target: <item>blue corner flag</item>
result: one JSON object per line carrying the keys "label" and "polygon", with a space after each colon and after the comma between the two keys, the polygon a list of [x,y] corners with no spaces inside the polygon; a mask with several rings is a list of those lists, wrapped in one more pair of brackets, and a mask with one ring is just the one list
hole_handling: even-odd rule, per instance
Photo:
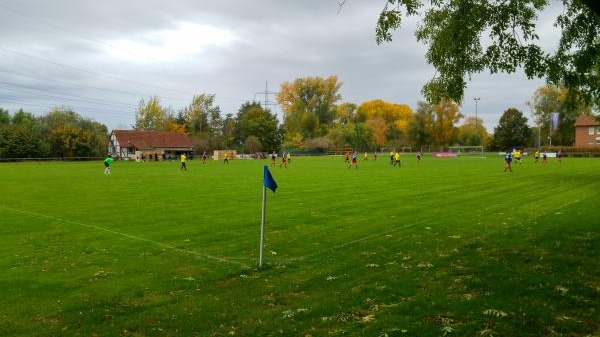
{"label": "blue corner flag", "polygon": [[263,183],[264,187],[271,189],[274,193],[278,186],[277,184],[274,180],[269,170],[267,165],[265,165],[264,168],[264,174]]}

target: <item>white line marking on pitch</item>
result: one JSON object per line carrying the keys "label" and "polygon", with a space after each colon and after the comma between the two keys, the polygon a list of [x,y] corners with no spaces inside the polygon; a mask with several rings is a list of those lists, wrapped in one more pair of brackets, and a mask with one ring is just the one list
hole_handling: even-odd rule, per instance
{"label": "white line marking on pitch", "polygon": [[138,241],[146,242],[154,244],[163,248],[170,249],[179,252],[191,255],[198,256],[222,262],[239,265],[243,267],[250,268],[249,266],[241,262],[232,261],[228,259],[207,254],[200,253],[193,251],[179,248],[162,243],[149,239],[101,227],[94,225],[89,225],[81,222],[63,219],[48,215],[33,212],[10,208],[5,206],[0,206],[0,208],[37,217],[50,219],[69,224],[72,224],[89,228],[98,230],[125,237]]}

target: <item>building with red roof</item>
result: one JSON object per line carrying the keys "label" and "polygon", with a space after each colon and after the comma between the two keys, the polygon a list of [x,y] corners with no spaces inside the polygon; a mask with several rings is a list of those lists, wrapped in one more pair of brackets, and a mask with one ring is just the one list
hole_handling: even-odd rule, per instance
{"label": "building with red roof", "polygon": [[108,147],[108,153],[116,158],[127,160],[141,160],[150,158],[155,159],[159,158],[174,157],[182,153],[190,153],[193,149],[193,145],[189,137],[185,134],[178,133],[174,132],[158,131],[117,130],[113,130],[110,135]]}

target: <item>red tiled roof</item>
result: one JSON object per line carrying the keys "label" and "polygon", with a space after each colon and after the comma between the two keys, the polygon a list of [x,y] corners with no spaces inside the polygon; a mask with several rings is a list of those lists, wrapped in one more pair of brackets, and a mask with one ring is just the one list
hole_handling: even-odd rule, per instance
{"label": "red tiled roof", "polygon": [[579,116],[576,121],[575,124],[575,126],[595,126],[599,124],[599,122],[592,116]]}
{"label": "red tiled roof", "polygon": [[140,150],[163,148],[181,148],[190,149],[194,147],[187,135],[173,132],[157,131],[117,130],[112,130],[120,146],[124,148],[127,147],[134,147]]}

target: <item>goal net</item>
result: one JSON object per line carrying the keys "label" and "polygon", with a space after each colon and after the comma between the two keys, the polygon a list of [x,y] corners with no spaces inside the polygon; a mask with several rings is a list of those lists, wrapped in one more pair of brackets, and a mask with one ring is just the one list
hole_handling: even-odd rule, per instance
{"label": "goal net", "polygon": [[449,148],[449,152],[452,153],[456,153],[456,156],[462,156],[478,158],[486,158],[483,146],[450,146]]}

